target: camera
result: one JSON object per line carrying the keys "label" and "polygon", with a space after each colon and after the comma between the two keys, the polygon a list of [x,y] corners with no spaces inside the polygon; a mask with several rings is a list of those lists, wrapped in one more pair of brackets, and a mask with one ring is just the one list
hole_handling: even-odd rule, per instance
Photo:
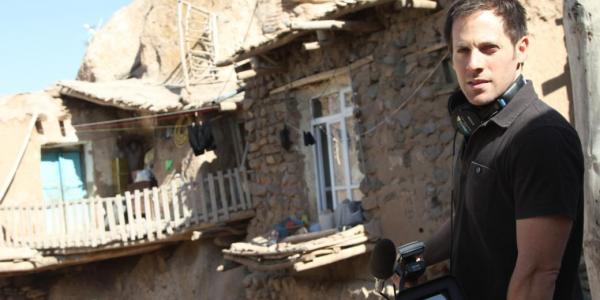
{"label": "camera", "polygon": [[415,241],[401,246],[396,249],[399,255],[398,262],[395,272],[401,279],[399,288],[403,290],[406,281],[416,281],[421,276],[422,276],[426,269],[426,262],[423,260],[422,255],[425,249],[425,246],[423,242]]}

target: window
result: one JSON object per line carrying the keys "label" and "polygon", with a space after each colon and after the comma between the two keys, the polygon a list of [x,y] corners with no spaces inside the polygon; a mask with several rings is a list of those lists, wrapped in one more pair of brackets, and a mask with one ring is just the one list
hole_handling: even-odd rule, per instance
{"label": "window", "polygon": [[363,196],[358,188],[363,176],[359,170],[357,144],[358,138],[354,129],[355,122],[353,114],[352,92],[350,88],[345,88],[337,92],[325,95],[311,100],[312,116],[312,128],[316,143],[316,167],[318,193],[317,198],[320,213],[328,209],[334,211],[338,203],[345,199],[354,200],[361,200]]}

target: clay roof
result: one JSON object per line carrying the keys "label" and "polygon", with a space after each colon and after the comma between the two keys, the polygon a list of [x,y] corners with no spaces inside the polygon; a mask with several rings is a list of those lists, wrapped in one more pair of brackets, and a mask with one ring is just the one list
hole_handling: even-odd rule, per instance
{"label": "clay roof", "polygon": [[152,112],[163,112],[192,109],[204,107],[220,105],[222,110],[227,103],[236,103],[243,100],[243,93],[232,96],[236,90],[235,80],[230,84],[216,83],[196,86],[191,92],[183,92],[181,87],[172,87],[137,79],[130,79],[102,82],[91,82],[72,80],[58,81],[57,85],[59,94],[91,102],[100,105],[110,106],[126,110],[144,110]]}
{"label": "clay roof", "polygon": [[126,110],[145,110],[155,112],[163,112],[173,110],[182,107],[180,92],[180,88],[170,89],[163,85],[137,79],[130,79],[126,80],[121,80],[102,82],[92,82],[72,80],[58,81],[59,93],[62,95],[84,100],[101,105],[111,106]]}
{"label": "clay roof", "polygon": [[[218,66],[223,66],[231,64],[271,50],[285,45],[300,37],[310,32],[308,31],[295,31],[287,27],[273,35],[265,36],[262,40],[243,46],[239,49],[230,57],[215,64]],[[305,20],[315,20],[334,19],[362,10],[372,7],[394,2],[397,0],[336,0],[323,3],[313,4],[312,15],[302,18]]]}

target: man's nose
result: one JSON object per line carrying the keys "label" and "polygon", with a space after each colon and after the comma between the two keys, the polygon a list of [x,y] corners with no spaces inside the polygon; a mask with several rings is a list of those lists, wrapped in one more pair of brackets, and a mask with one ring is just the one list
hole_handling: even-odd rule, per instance
{"label": "man's nose", "polygon": [[484,60],[485,59],[481,53],[477,51],[472,51],[467,64],[467,69],[470,71],[477,71],[482,69],[483,68]]}

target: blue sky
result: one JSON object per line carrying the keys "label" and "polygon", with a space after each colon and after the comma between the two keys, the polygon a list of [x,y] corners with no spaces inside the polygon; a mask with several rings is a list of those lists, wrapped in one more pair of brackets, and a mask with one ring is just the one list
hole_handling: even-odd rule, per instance
{"label": "blue sky", "polygon": [[89,34],[83,24],[95,26],[102,20],[104,25],[114,12],[132,2],[132,0],[47,0],[15,1],[6,1],[0,5],[0,95],[31,91],[42,90],[58,80],[65,79],[74,79],[83,58]]}

